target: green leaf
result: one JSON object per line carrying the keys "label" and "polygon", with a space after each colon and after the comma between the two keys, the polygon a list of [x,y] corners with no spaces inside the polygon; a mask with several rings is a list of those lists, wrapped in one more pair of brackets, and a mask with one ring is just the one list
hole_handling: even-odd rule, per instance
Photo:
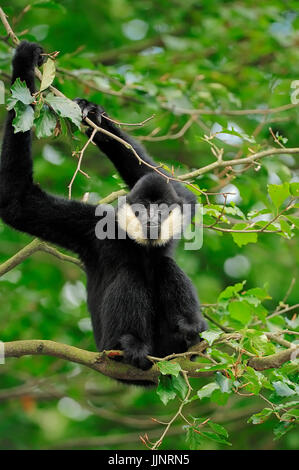
{"label": "green leaf", "polygon": [[294,183],[290,183],[289,187],[291,195],[295,197],[299,197],[299,183],[297,182],[292,182]]}
{"label": "green leaf", "polygon": [[218,372],[216,374],[216,381],[219,386],[222,393],[231,393],[233,382],[232,380],[224,376],[222,373]]}
{"label": "green leaf", "polygon": [[244,214],[240,209],[239,207],[235,205],[236,206],[231,207],[227,207],[227,205],[224,209],[225,214],[234,215],[236,215],[243,219],[245,219],[246,218]]}
{"label": "green leaf", "polygon": [[245,334],[244,347],[258,356],[263,355],[270,355],[276,352],[275,346],[270,342],[265,334],[259,331],[251,329],[248,329]]}
{"label": "green leaf", "polygon": [[53,109],[59,116],[64,117],[70,119],[73,124],[80,128],[82,118],[81,114],[81,110],[78,104],[64,97],[56,96],[52,93],[48,93],[45,99],[46,101]]}
{"label": "green leaf", "polygon": [[232,318],[238,321],[244,325],[248,324],[251,321],[252,317],[252,311],[250,306],[247,302],[243,301],[234,301],[229,304],[229,311]]}
{"label": "green leaf", "polygon": [[243,375],[246,384],[246,389],[251,393],[258,394],[263,386],[264,378],[263,374],[259,372],[248,366],[247,368],[246,366],[246,371]]}
{"label": "green leaf", "polygon": [[294,423],[281,422],[279,425],[274,428],[275,440],[277,440],[279,439],[296,426],[296,424]]}
{"label": "green leaf", "polygon": [[160,361],[162,362],[158,362],[157,365],[160,371],[163,375],[172,375],[176,377],[178,376],[181,370],[181,368],[180,364],[174,362],[166,361]]}
{"label": "green leaf", "polygon": [[276,208],[279,208],[285,200],[286,199],[288,198],[290,194],[289,189],[289,183],[286,182],[281,185],[276,185],[274,184],[268,185],[268,192]]}
{"label": "green leaf", "polygon": [[31,94],[30,91],[27,86],[25,81],[21,81],[20,78],[17,78],[11,88],[11,95],[14,100],[22,102],[24,105],[28,105],[34,102],[34,98]]}
{"label": "green leaf", "polygon": [[272,382],[272,384],[277,394],[277,395],[285,397],[289,396],[296,395],[296,392],[290,388],[287,384],[281,381],[275,381],[277,382]]}
{"label": "green leaf", "polygon": [[221,364],[219,364],[219,366],[227,364],[233,364],[235,363],[235,359],[233,355],[230,355],[223,351],[217,350],[219,349],[212,349],[211,353],[210,353],[213,358],[217,360],[216,361],[221,362]]}
{"label": "green leaf", "polygon": [[258,288],[253,288],[246,291],[245,296],[250,295],[254,296],[261,300],[270,299],[271,299],[271,297],[265,289],[257,287]]}
{"label": "green leaf", "polygon": [[210,346],[214,343],[214,341],[220,337],[222,333],[222,331],[219,331],[210,330],[202,332],[200,336],[207,341]]}
{"label": "green leaf", "polygon": [[15,117],[13,121],[13,126],[15,130],[14,133],[21,132],[25,132],[31,129],[33,125],[34,117],[34,112],[33,108],[29,105],[26,105],[19,101],[18,101],[15,106]]}
{"label": "green leaf", "polygon": [[222,301],[223,300],[228,300],[236,296],[243,288],[246,282],[247,281],[242,281],[244,282],[236,283],[236,284],[232,286],[228,286],[225,290],[221,292],[218,298],[218,302]]}
{"label": "green leaf", "polygon": [[299,218],[297,217],[286,215],[288,216],[284,216],[298,229],[299,229]]}
{"label": "green leaf", "polygon": [[8,96],[7,103],[7,110],[9,110],[13,109],[18,101],[17,99],[13,98],[10,96],[9,98]]}
{"label": "green leaf", "polygon": [[263,323],[264,321],[265,323],[268,312],[268,311],[264,306],[260,304],[254,309],[254,313]]}
{"label": "green leaf", "polygon": [[202,441],[201,434],[198,433],[194,431],[192,427],[188,426],[190,427],[187,427],[186,436],[186,441],[188,445],[191,450],[198,450],[200,447],[202,443]]}
{"label": "green leaf", "polygon": [[207,439],[214,441],[220,444],[231,446],[232,444],[226,440],[222,438],[222,437],[215,433],[207,431],[201,431],[201,435]]}
{"label": "green leaf", "polygon": [[227,430],[222,426],[218,424],[211,421],[209,421],[208,424],[213,430],[215,432],[227,438],[228,438],[229,435]]}
{"label": "green leaf", "polygon": [[188,389],[187,383],[186,382],[180,373],[176,378],[176,376],[172,376],[171,378],[172,380],[172,384],[174,389],[177,393],[181,399],[184,399],[186,396]]}
{"label": "green leaf", "polygon": [[262,424],[268,417],[272,415],[273,411],[272,409],[268,408],[264,408],[261,412],[254,414],[249,418],[247,422],[249,423],[256,424]]}
{"label": "green leaf", "polygon": [[241,295],[243,296],[239,299],[242,301],[245,300],[248,304],[252,305],[257,308],[261,301],[256,297],[252,295]]}
{"label": "green leaf", "polygon": [[204,386],[196,392],[199,399],[210,397],[213,392],[217,389],[219,389],[219,385],[217,383],[213,382]]}
{"label": "green leaf", "polygon": [[47,137],[52,135],[57,123],[57,118],[51,110],[46,106],[45,106],[40,110],[40,114],[39,117],[34,120],[34,124],[36,129],[36,134],[38,138]]}
{"label": "green leaf", "polygon": [[297,421],[299,421],[299,409],[293,408],[284,413],[281,417],[284,420],[289,420],[293,419]]}
{"label": "green leaf", "polygon": [[49,58],[48,59],[43,65],[43,70],[41,83],[40,88],[40,92],[47,89],[53,82],[55,75],[56,71],[55,62],[53,59]]}
{"label": "green leaf", "polygon": [[159,382],[158,386],[156,390],[157,393],[164,405],[167,405],[168,402],[176,397],[176,391],[174,390],[172,381],[170,377],[168,376],[163,376],[163,375],[159,377]]}
{"label": "green leaf", "polygon": [[258,239],[258,235],[257,233],[253,233],[247,232],[246,231],[247,224],[243,223],[238,223],[240,224],[235,224],[232,228],[236,230],[243,230],[244,228],[244,232],[240,233],[241,232],[231,232],[234,242],[240,247],[249,243],[256,243]]}
{"label": "green leaf", "polygon": [[283,233],[290,239],[292,235],[292,231],[290,226],[286,221],[285,219],[280,219],[279,224],[280,222],[280,227]]}

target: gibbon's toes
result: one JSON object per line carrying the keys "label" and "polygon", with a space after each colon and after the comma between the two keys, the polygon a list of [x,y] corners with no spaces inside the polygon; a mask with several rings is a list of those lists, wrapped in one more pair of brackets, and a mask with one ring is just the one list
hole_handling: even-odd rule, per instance
{"label": "gibbon's toes", "polygon": [[124,356],[125,362],[126,362],[141,370],[147,370],[151,368],[152,364],[151,362],[142,351],[125,351]]}
{"label": "gibbon's toes", "polygon": [[43,48],[39,44],[31,42],[26,41],[22,41],[18,46],[16,50],[13,62],[21,65],[24,67],[41,66],[45,60],[45,56],[43,56]]}
{"label": "gibbon's toes", "polygon": [[83,121],[87,118],[94,122],[96,125],[100,126],[102,121],[102,114],[104,111],[104,109],[98,105],[90,102],[85,99],[79,98],[75,98],[74,100],[79,106],[81,108],[82,116]]}
{"label": "gibbon's toes", "polygon": [[138,339],[130,334],[123,335],[121,339],[121,344],[124,351],[124,360],[135,367],[144,370],[151,368],[152,364],[150,360],[146,357],[149,352],[148,346]]}

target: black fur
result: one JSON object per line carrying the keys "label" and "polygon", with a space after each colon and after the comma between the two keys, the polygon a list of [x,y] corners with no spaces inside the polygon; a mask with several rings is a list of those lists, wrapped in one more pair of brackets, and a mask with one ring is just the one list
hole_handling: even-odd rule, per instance
{"label": "black fur", "polygon": [[[87,276],[88,306],[91,313],[95,339],[98,350],[123,348],[126,362],[145,370],[152,365],[145,355],[163,356],[184,351],[199,340],[198,334],[205,329],[206,325],[201,315],[196,293],[189,279],[176,264],[172,256],[174,245],[173,240],[163,247],[143,246],[128,238],[124,240],[99,240],[95,235],[95,226],[99,219],[95,214],[95,206],[75,201],[71,201],[48,194],[33,182],[33,174],[31,152],[31,131],[15,133],[12,126],[14,110],[8,112],[3,143],[0,172],[0,215],[7,224],[17,229],[61,246],[77,253],[85,265]],[[189,202],[194,207],[196,200],[193,194],[178,182],[167,183],[165,179],[145,165],[140,165],[129,149],[120,143],[98,132],[93,141],[111,160],[130,189],[128,201],[139,202],[143,200],[184,203]],[[40,46],[24,41],[17,49],[13,62],[13,81],[18,77],[25,81],[30,90],[34,93],[34,66],[42,63]],[[154,165],[140,144],[136,142],[103,116],[104,109],[85,100],[77,99],[85,119],[86,115],[107,130],[129,142],[143,159]]]}

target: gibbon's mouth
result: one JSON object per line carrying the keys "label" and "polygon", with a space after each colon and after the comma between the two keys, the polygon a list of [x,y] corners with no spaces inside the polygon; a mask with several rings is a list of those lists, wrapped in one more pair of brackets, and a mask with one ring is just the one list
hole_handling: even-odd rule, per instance
{"label": "gibbon's mouth", "polygon": [[160,227],[161,224],[154,224],[150,222],[146,222],[144,225],[148,228],[156,228]]}

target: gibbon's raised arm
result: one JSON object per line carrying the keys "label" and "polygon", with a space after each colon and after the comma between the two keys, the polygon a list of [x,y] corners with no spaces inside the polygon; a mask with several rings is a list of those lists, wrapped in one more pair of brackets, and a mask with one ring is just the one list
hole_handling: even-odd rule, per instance
{"label": "gibbon's raised arm", "polygon": [[[0,167],[0,217],[9,225],[19,230],[57,244],[80,254],[84,252],[86,241],[94,236],[94,229],[96,221],[95,214],[95,206],[90,205],[53,196],[43,191],[38,185],[33,183],[33,167],[31,153],[31,131],[14,133],[12,123],[15,114],[14,110],[9,110],[5,126]],[[18,78],[25,81],[32,94],[35,90],[34,75],[34,67],[41,64],[43,60],[41,55],[42,50],[38,45],[24,41],[17,48],[13,61],[13,68],[12,83]]]}
{"label": "gibbon's raised arm", "polygon": [[[120,174],[120,175],[130,189],[135,185],[137,181],[145,175],[154,171],[154,170],[139,162],[130,149],[126,148],[125,145],[112,138],[101,133],[97,132],[93,140],[102,152],[104,152],[112,162]],[[77,98],[76,101],[81,108],[84,117],[88,116],[93,122],[99,126],[129,143],[143,160],[153,165],[158,167],[158,164],[154,162],[148,154],[143,146],[133,138],[120,129],[116,124],[105,118],[102,114],[106,114],[103,108],[84,99]],[[171,182],[177,193],[186,203],[195,204],[197,199],[192,192],[187,189],[184,185],[178,182]],[[87,135],[91,135],[92,129],[87,129]],[[158,169],[167,176],[168,173],[162,169]]]}

